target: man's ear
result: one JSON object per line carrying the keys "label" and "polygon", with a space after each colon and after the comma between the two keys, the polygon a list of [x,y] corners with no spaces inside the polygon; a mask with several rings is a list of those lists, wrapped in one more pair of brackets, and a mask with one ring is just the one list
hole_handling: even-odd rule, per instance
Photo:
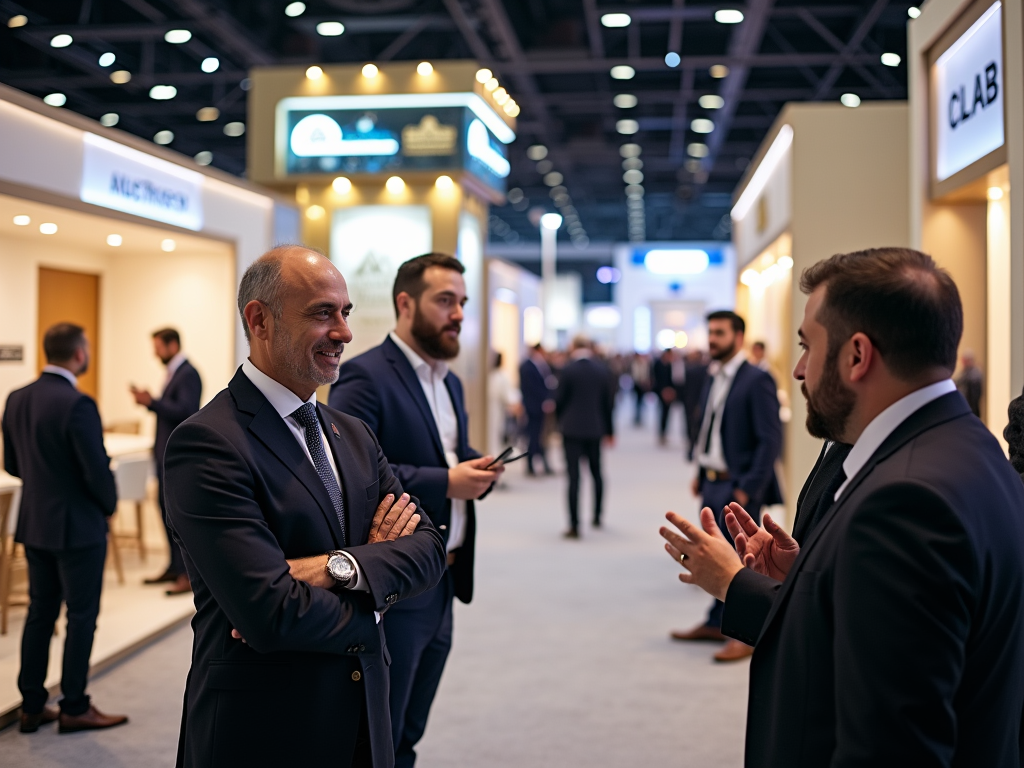
{"label": "man's ear", "polygon": [[272,321],[271,315],[267,308],[259,300],[252,300],[244,307],[243,314],[251,335],[262,340],[266,340],[269,336],[270,328]]}
{"label": "man's ear", "polygon": [[871,370],[878,352],[869,337],[861,332],[856,332],[845,345],[845,352],[849,367],[849,381],[854,382],[863,380]]}
{"label": "man's ear", "polygon": [[395,300],[398,309],[398,313],[400,317],[407,313],[412,315],[415,307],[415,300],[405,291],[399,293]]}

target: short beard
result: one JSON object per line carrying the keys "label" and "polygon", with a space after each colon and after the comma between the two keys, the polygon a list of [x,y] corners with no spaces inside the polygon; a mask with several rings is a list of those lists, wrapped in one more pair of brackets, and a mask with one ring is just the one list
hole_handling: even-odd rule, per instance
{"label": "short beard", "polygon": [[822,376],[814,392],[810,394],[804,381],[801,385],[801,390],[806,400],[807,406],[806,428],[812,436],[822,439],[841,442],[846,430],[848,420],[855,406],[856,395],[841,382],[838,371],[838,363],[839,349],[829,351]]}
{"label": "short beard", "polygon": [[416,306],[410,333],[423,351],[431,358],[437,360],[451,360],[458,356],[460,349],[460,344],[458,338],[451,340],[444,335],[446,331],[454,329],[458,333],[461,329],[461,323],[457,322],[449,323],[438,329],[433,327]]}
{"label": "short beard", "polygon": [[339,376],[338,368],[330,373],[323,373],[316,364],[315,355],[317,351],[343,351],[343,343],[333,343],[326,339],[322,340],[311,350],[306,353],[295,345],[286,325],[278,319],[275,323],[275,331],[272,343],[271,352],[275,360],[297,380],[313,384],[317,387],[334,384]]}
{"label": "short beard", "polygon": [[719,361],[729,357],[733,354],[736,348],[735,339],[732,344],[727,349],[723,349],[711,354],[713,360]]}

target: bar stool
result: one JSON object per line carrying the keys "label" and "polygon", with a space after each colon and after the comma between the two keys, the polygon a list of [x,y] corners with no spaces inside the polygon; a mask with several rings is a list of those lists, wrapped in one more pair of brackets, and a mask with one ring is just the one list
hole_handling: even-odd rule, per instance
{"label": "bar stool", "polygon": [[111,529],[112,547],[119,547],[123,542],[137,547],[142,562],[146,562],[147,552],[144,539],[144,524],[143,503],[148,497],[148,482],[151,461],[149,453],[122,456],[117,459],[113,468],[119,502],[133,502],[135,509],[135,532],[126,533],[115,530],[114,519],[117,515],[111,517]]}
{"label": "bar stool", "polygon": [[24,597],[19,596],[15,599],[12,595],[16,574],[27,573],[27,561],[22,547],[14,542],[14,536],[10,529],[14,499],[17,494],[17,489],[0,490],[0,635],[7,635],[9,609],[11,605],[27,605],[27,591]]}

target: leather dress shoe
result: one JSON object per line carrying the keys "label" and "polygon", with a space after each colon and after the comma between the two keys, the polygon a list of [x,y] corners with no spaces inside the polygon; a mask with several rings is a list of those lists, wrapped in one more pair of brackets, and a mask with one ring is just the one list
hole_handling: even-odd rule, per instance
{"label": "leather dress shoe", "polygon": [[62,712],[59,717],[59,732],[62,733],[109,728],[123,724],[128,721],[128,717],[124,715],[106,715],[100,712],[94,705],[90,705],[89,709],[81,715],[68,715]]}
{"label": "leather dress shoe", "polygon": [[705,625],[701,625],[689,630],[675,630],[670,633],[671,639],[682,641],[716,641],[720,642],[728,639],[718,628]]}
{"label": "leather dress shoe", "polygon": [[753,656],[754,648],[739,641],[731,638],[722,649],[713,655],[714,660],[718,662],[730,662],[737,661]]}
{"label": "leather dress shoe", "polygon": [[178,578],[179,575],[167,570],[157,577],[144,579],[144,584],[149,585],[175,582]]}
{"label": "leather dress shoe", "polygon": [[166,590],[166,594],[169,596],[184,594],[190,594],[192,591],[190,580],[187,574],[181,574],[176,579],[171,587]]}
{"label": "leather dress shoe", "polygon": [[37,731],[40,725],[50,723],[57,720],[60,714],[58,707],[45,707],[41,713],[27,714],[23,712],[20,716],[20,732],[25,733],[32,733]]}
{"label": "leather dress shoe", "polygon": [[580,537],[578,529],[573,528],[563,533],[563,538],[570,539],[579,539]]}

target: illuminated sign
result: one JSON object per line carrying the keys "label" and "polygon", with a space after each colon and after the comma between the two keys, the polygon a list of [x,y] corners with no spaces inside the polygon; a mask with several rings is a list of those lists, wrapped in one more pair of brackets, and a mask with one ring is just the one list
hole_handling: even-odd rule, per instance
{"label": "illuminated sign", "polygon": [[940,182],[1004,145],[1004,105],[1001,2],[996,2],[959,38],[936,61],[933,68],[933,94],[932,119],[935,127],[936,153],[935,174]]}
{"label": "illuminated sign", "polygon": [[202,197],[203,175],[196,172],[90,133],[84,133],[83,138],[83,162],[80,198],[84,202],[197,231],[203,227]]}
{"label": "illuminated sign", "polygon": [[291,131],[289,140],[291,152],[298,157],[388,156],[397,154],[399,150],[399,143],[394,137],[378,135],[373,121],[366,116],[356,122],[355,130],[346,135],[341,126],[331,117],[321,114],[314,114],[302,118]]}
{"label": "illuminated sign", "polygon": [[649,271],[655,274],[666,275],[681,275],[698,274],[706,270],[710,262],[709,254],[705,250],[693,249],[685,249],[683,250],[652,250],[646,253],[644,260],[644,264]]}
{"label": "illuminated sign", "polygon": [[511,168],[509,162],[502,153],[492,145],[487,129],[481,121],[473,118],[467,130],[467,150],[470,156],[480,161],[496,175],[502,178],[508,177]]}

